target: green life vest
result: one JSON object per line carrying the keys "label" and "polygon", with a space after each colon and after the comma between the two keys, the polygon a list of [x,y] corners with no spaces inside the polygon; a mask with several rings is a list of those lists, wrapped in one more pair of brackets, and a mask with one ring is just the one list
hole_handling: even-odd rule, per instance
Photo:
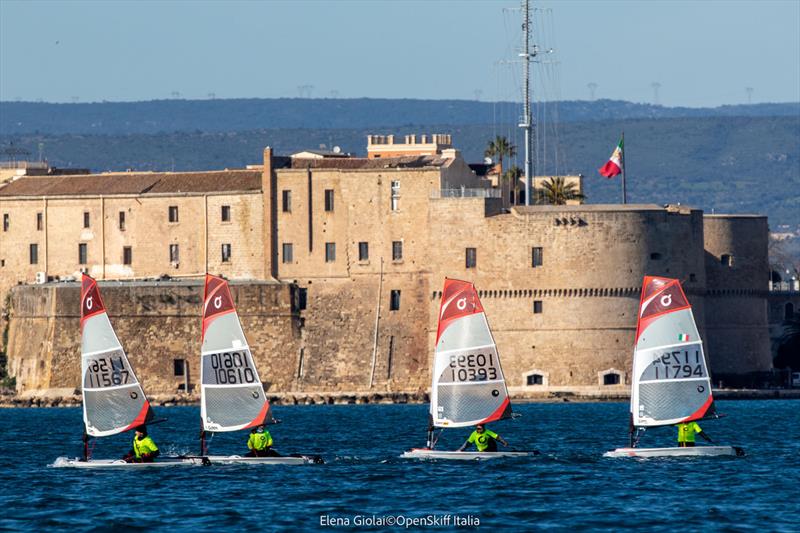
{"label": "green life vest", "polygon": [[689,442],[694,443],[696,433],[702,432],[700,426],[695,422],[691,422],[685,423],[678,424],[678,443]]}
{"label": "green life vest", "polygon": [[153,440],[150,436],[146,436],[141,439],[134,437],[133,442],[133,448],[135,455],[136,459],[141,459],[144,454],[149,454],[158,451],[158,448]]}
{"label": "green life vest", "polygon": [[251,433],[247,444],[248,448],[252,450],[262,451],[272,446],[273,440],[269,432],[265,431],[262,433]]}
{"label": "green life vest", "polygon": [[473,443],[478,451],[481,452],[485,451],[490,445],[490,440],[495,439],[499,436],[490,430],[484,429],[483,433],[478,433],[477,430],[472,433],[468,439],[468,442]]}

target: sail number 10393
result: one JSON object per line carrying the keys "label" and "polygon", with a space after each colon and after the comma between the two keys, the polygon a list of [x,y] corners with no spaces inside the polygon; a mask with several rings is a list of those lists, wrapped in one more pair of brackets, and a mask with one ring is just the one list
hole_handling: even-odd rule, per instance
{"label": "sail number 10393", "polygon": [[471,354],[451,355],[449,367],[451,374],[452,381],[482,381],[499,379],[493,354],[480,354]]}
{"label": "sail number 10393", "polygon": [[217,384],[229,384],[256,383],[256,378],[255,373],[251,367],[249,362],[249,358],[245,353],[235,351],[216,353],[210,355],[211,368],[215,375]]}

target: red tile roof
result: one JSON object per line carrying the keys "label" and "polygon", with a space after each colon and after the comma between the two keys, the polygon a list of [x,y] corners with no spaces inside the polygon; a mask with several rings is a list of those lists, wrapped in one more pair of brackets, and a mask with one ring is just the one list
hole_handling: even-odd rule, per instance
{"label": "red tile roof", "polygon": [[23,196],[115,195],[120,194],[197,193],[236,191],[261,191],[261,170],[225,170],[220,171],[175,173],[119,173],[59,176],[25,177],[17,179],[0,189],[0,197]]}

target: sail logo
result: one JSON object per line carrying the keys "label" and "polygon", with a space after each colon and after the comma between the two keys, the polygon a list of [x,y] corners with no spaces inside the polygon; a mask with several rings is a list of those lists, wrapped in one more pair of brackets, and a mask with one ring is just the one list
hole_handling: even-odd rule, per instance
{"label": "sail logo", "polygon": [[456,303],[456,307],[460,310],[462,311],[466,309],[467,303],[467,298],[465,297],[461,297]]}
{"label": "sail logo", "polygon": [[220,295],[216,297],[215,297],[213,302],[214,306],[216,309],[220,309],[222,304],[222,296]]}
{"label": "sail logo", "polygon": [[93,298],[94,297],[90,296],[86,299],[86,302],[87,310],[91,310],[93,306]]}
{"label": "sail logo", "polygon": [[665,307],[669,307],[672,303],[672,295],[670,294],[666,294],[661,297],[660,301],[661,305]]}

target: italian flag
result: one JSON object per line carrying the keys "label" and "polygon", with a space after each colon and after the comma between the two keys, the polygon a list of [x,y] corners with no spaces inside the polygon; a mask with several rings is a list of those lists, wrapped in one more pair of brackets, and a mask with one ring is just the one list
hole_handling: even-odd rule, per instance
{"label": "italian flag", "polygon": [[622,172],[623,158],[624,157],[623,150],[623,139],[621,139],[612,154],[608,162],[598,170],[601,175],[605,177],[610,178],[620,174]]}
{"label": "italian flag", "polygon": [[689,335],[687,334],[679,334],[678,336],[678,340],[684,342],[689,341]]}

